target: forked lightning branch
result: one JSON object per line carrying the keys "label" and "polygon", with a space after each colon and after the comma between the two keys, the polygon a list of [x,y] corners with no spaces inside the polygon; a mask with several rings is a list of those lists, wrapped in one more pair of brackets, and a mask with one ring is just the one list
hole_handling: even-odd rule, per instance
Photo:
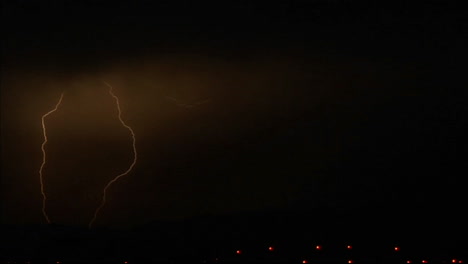
{"label": "forked lightning branch", "polygon": [[[121,178],[129,174],[135,165],[137,161],[136,139],[135,134],[132,128],[125,123],[121,116],[122,112],[120,106],[119,98],[114,94],[112,86],[106,82],[102,82],[110,89],[108,91],[114,100],[116,105],[117,109],[118,118],[121,124],[130,132],[132,139],[132,144],[133,158],[132,162],[126,171],[116,176],[107,183],[102,192],[102,197],[101,201],[99,205],[96,209],[92,218],[88,225],[90,229],[96,220],[99,213],[106,203],[106,197],[108,189],[117,181]],[[42,161],[39,171],[40,184],[40,188],[43,199],[42,200],[42,212],[44,217],[49,225],[51,221],[46,209],[47,197],[46,192],[44,186],[44,176],[43,172],[47,161],[46,148],[45,148],[48,141],[46,125],[46,118],[58,110],[64,96],[64,93],[62,93],[59,99],[54,108],[42,116],[42,127],[44,140],[41,146],[42,154],[43,154]]]}

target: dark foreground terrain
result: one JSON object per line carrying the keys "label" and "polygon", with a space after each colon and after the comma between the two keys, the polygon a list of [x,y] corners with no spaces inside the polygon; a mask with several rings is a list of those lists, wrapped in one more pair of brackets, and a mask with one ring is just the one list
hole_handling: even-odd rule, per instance
{"label": "dark foreground terrain", "polygon": [[245,262],[326,263],[410,263],[450,263],[463,263],[467,261],[467,246],[463,219],[446,214],[431,215],[427,208],[415,208],[408,210],[387,207],[378,209],[364,208],[360,210],[342,212],[322,210],[307,213],[290,211],[284,212],[246,213],[236,215],[206,216],[171,222],[154,222],[129,229],[88,228],[56,225],[26,226],[3,226],[0,256],[3,263],[82,263],[224,263]]}

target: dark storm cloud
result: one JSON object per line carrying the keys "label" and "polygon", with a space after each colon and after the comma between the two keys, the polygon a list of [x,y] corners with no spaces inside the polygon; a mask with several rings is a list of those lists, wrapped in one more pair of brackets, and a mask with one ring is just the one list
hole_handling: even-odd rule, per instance
{"label": "dark storm cloud", "polygon": [[[342,12],[349,7],[359,11],[359,6],[342,6],[333,1],[330,7],[317,0],[318,7],[308,9],[292,4],[261,11],[251,11],[258,7],[239,4],[212,12],[200,7],[192,11],[189,4],[181,10],[164,14],[163,10],[178,10],[175,5],[165,9],[99,5],[92,8],[55,3],[51,6],[35,4],[12,5],[8,21],[12,23],[6,34],[2,87],[2,190],[6,198],[3,206],[7,222],[41,222],[37,169],[41,159],[40,145],[42,141],[40,117],[54,105],[61,92],[66,91],[60,112],[50,118],[50,163],[45,172],[48,189],[51,195],[51,214],[64,223],[86,224],[98,202],[100,186],[113,175],[125,169],[130,160],[130,137],[116,119],[115,107],[101,80],[111,83],[121,100],[124,120],[136,131],[139,160],[133,173],[113,186],[108,203],[102,213],[102,224],[130,224],[165,218],[180,218],[199,214],[285,208],[309,209],[318,207],[353,208],[372,203],[435,201],[431,193],[442,193],[446,203],[457,197],[457,177],[452,175],[461,163],[458,144],[463,136],[460,131],[460,98],[444,88],[458,83],[456,52],[461,46],[457,38],[442,29],[424,27],[427,23],[423,15],[391,16],[373,21],[373,12],[364,10],[357,14]],[[207,100],[204,104],[190,108],[180,107],[166,98],[174,98],[186,104]],[[452,51],[443,50],[441,38],[452,43]],[[295,15],[281,15],[282,10],[296,11]]]}

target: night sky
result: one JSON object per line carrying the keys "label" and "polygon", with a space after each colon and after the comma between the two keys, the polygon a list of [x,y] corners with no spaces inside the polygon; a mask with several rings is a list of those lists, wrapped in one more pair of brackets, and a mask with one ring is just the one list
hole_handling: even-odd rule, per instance
{"label": "night sky", "polygon": [[325,209],[337,212],[359,210],[368,214],[380,208],[393,208],[392,214],[402,217],[409,212],[422,212],[426,215],[462,215],[466,207],[466,133],[462,128],[466,123],[466,103],[462,92],[466,87],[466,24],[462,23],[462,9],[450,1],[426,1],[422,4],[345,1],[277,1],[261,4],[250,1],[220,1],[201,4],[197,1],[114,1],[2,1],[1,140],[1,224],[44,224],[38,170],[42,160],[41,145],[42,141],[41,116],[53,108],[64,90],[61,108],[47,119],[49,141],[47,145],[48,160],[44,172],[45,189],[48,196],[47,210],[54,223],[86,226],[100,201],[102,188],[111,179],[128,168],[132,158],[130,134],[117,120],[116,106],[102,81],[110,83],[120,100],[123,120],[135,130],[138,160],[134,170],[111,187],[106,204],[96,222],[97,226],[124,227],[144,224],[156,220],[172,220],[208,215],[289,210],[302,212]]}

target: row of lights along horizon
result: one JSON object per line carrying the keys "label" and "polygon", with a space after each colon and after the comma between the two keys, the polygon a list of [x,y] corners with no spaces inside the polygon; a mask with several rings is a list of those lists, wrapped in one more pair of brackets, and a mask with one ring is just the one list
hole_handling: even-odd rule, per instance
{"label": "row of lights along horizon", "polygon": [[[451,263],[463,263],[463,261],[461,260],[453,259],[452,258]],[[323,247],[320,245],[315,246],[316,250],[323,250]],[[271,246],[267,248],[270,251],[275,251],[275,248]],[[400,247],[396,246],[394,247],[394,251],[400,251]],[[239,255],[243,254],[242,253],[242,251],[240,250],[236,250],[236,254]],[[350,245],[348,245],[345,247],[349,250],[353,249],[354,248]],[[308,260],[304,259],[301,263],[305,264],[310,262]],[[429,263],[429,261],[427,260],[421,260],[421,263]],[[350,264],[353,263],[355,262],[353,260],[349,260],[346,262]],[[409,264],[414,262],[413,261],[409,260],[408,260],[405,262]],[[128,261],[127,263],[124,264],[128,264]]]}
{"label": "row of lights along horizon", "polygon": [[[455,259],[450,259],[450,263],[464,263],[462,260],[453,258]],[[319,251],[323,250],[323,248],[321,245],[317,245],[316,244],[315,249]],[[268,251],[272,252],[277,250],[272,246],[268,246]],[[242,255],[243,254],[242,250],[239,249],[234,252],[238,255]],[[305,264],[309,263],[309,260],[305,259],[304,259],[299,263]],[[396,246],[392,249],[397,252],[401,250],[400,247]],[[347,260],[347,261],[343,263],[347,263],[350,264],[355,263],[354,260]],[[406,260],[405,264],[406,263],[409,264],[413,263],[417,263],[419,262],[414,262],[411,260]],[[354,248],[350,245],[346,245],[346,249],[351,250]],[[424,259],[419,263],[429,263],[429,260],[425,259]],[[124,264],[130,264],[133,262],[126,261],[121,262]],[[57,261],[54,263],[58,264],[62,264],[62,262],[61,261]],[[31,264],[33,262],[28,261],[24,262],[27,264]],[[16,262],[12,262],[8,261],[7,264],[11,264]],[[217,262],[221,259],[217,258],[214,260]]]}

